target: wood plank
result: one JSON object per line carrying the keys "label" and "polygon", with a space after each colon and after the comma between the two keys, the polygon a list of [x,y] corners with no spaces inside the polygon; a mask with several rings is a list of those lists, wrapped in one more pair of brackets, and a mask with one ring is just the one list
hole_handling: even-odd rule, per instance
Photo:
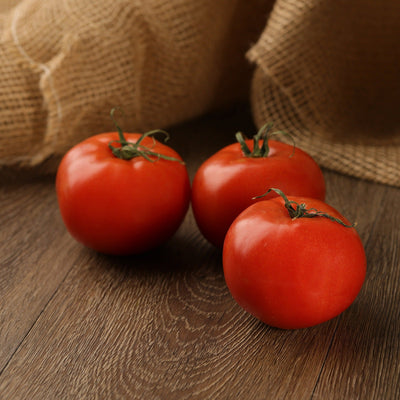
{"label": "wood plank", "polygon": [[221,267],[220,253],[207,244],[197,233],[193,234],[191,224],[187,224],[171,242],[157,251],[140,257],[115,258],[102,256],[81,247],[80,258],[9,364],[0,378],[0,398],[12,395],[14,399],[91,398],[172,399],[215,399],[222,398],[263,399],[267,393],[273,398],[280,398],[295,390],[298,399],[306,399],[310,397],[335,329],[337,320],[308,330],[284,331],[267,327],[241,310],[232,299],[224,283]]}
{"label": "wood plank", "polygon": [[[43,171],[39,168],[16,169],[2,167],[0,171],[0,329],[0,373],[4,367],[73,264],[75,255],[70,246],[75,244],[63,227],[56,203],[54,188],[54,179],[52,175],[42,176]],[[253,126],[248,108],[244,113],[241,107],[241,112],[236,113],[236,109],[228,110],[224,113],[200,119],[193,124],[189,132],[182,126],[175,128],[179,150],[188,153],[194,148],[186,138],[190,131],[196,131],[198,137],[211,128],[217,133],[207,146],[200,146],[202,153],[195,152],[199,161],[208,156],[208,152],[217,150],[221,140],[219,129],[233,137],[234,133],[222,128],[228,122],[232,128],[238,126]],[[189,169],[192,177],[197,167],[193,162]]]}
{"label": "wood plank", "polygon": [[69,250],[72,243],[65,231],[61,226],[55,203],[54,187],[51,181],[14,184],[9,182],[0,186],[0,334],[0,371],[2,370],[41,312],[71,267]]}
{"label": "wood plank", "polygon": [[[353,202],[359,205],[360,223],[365,238],[368,264],[366,282],[355,304],[342,317],[313,398],[330,399],[400,399],[400,285],[400,256],[399,252],[400,234],[400,213],[398,209],[400,202],[400,189],[362,183],[365,190],[354,193]],[[377,190],[382,193],[380,205],[376,207]],[[369,214],[375,215],[373,219],[365,217]],[[365,220],[370,220],[371,224],[365,224]]]}
{"label": "wood plank", "polygon": [[[171,242],[152,253],[140,257],[117,258],[101,256],[74,243],[68,248],[72,258],[66,263],[73,269],[51,299],[0,378],[0,397],[27,398],[130,398],[207,399],[226,398],[228,393],[250,399],[265,398],[266,392],[277,398],[295,389],[299,399],[308,398],[313,389],[337,323],[333,321],[310,330],[284,331],[269,328],[242,311],[231,298],[223,279],[220,252],[209,245],[200,235],[190,211],[180,231]],[[219,148],[233,141],[234,133],[239,129],[252,134],[249,115],[227,113],[223,115],[215,115],[175,129],[175,146],[188,161],[191,177],[201,162]],[[40,225],[41,230],[61,232],[63,228],[60,219]],[[49,215],[55,215],[56,205],[54,196],[46,206]]]}
{"label": "wood plank", "polygon": [[[170,242],[155,251],[137,257],[108,257],[93,252],[74,242],[66,233],[59,217],[52,182],[38,183],[30,187],[5,188],[2,202],[8,205],[2,215],[8,215],[12,229],[3,230],[1,254],[6,250],[9,270],[16,267],[22,277],[24,269],[12,256],[19,247],[24,249],[22,259],[30,277],[20,282],[0,270],[0,292],[9,298],[0,305],[9,310],[0,321],[1,336],[6,332],[4,344],[10,346],[12,357],[0,376],[0,398],[27,399],[121,398],[138,399],[264,399],[357,398],[362,380],[367,379],[369,399],[381,399],[380,394],[395,394],[398,350],[398,291],[396,265],[398,261],[398,217],[384,217],[384,226],[379,225],[385,209],[398,204],[398,191],[325,171],[328,191],[327,201],[352,220],[357,220],[359,232],[367,248],[369,264],[378,266],[368,272],[368,281],[353,306],[339,317],[314,328],[292,331],[273,329],[259,322],[240,309],[230,296],[223,279],[221,254],[203,239],[197,229],[191,211],[178,232]],[[219,148],[231,142],[236,131],[241,130],[250,135],[252,126],[248,113],[213,115],[173,128],[171,143],[187,161],[191,177],[201,162]],[[23,299],[35,298],[36,309],[28,313],[25,299],[12,306],[19,293]],[[24,327],[18,330],[18,309],[26,305],[22,318]],[[22,220],[29,219],[28,227],[18,232]],[[371,316],[371,299],[379,305]],[[17,339],[12,340],[13,330],[17,332]],[[10,359],[10,352],[2,358]],[[43,217],[41,225],[35,223]],[[368,211],[361,207],[366,203]]]}

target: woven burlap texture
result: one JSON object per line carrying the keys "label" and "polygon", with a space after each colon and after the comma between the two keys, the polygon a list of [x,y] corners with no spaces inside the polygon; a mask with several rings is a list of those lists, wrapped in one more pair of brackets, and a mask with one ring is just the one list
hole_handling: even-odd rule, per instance
{"label": "woven burlap texture", "polygon": [[221,0],[101,0],[23,0],[0,18],[0,86],[0,164],[17,163],[36,165],[51,155],[63,153],[74,144],[88,136],[114,128],[109,117],[111,107],[121,107],[127,116],[119,121],[125,130],[143,131],[148,129],[163,128],[202,114],[216,107],[229,104],[247,96],[251,77],[251,68],[244,55],[250,43],[257,40],[265,22],[263,11],[271,1]]}
{"label": "woven burlap texture", "polygon": [[257,125],[261,125],[266,121],[274,121],[277,128],[284,129],[293,135],[298,146],[309,152],[320,165],[354,176],[392,185],[400,186],[400,19],[400,3],[393,1],[381,3],[374,0],[333,1],[327,0],[312,0],[290,1],[283,0],[276,2],[265,29],[258,42],[248,53],[248,58],[257,65],[253,78],[251,99],[254,117]]}
{"label": "woven burlap texture", "polygon": [[119,106],[126,111],[121,123],[126,130],[143,130],[168,127],[241,99],[250,99],[255,121],[258,126],[273,120],[277,129],[285,129],[293,135],[298,146],[309,152],[322,166],[355,176],[400,187],[400,114],[397,110],[400,102],[400,48],[398,44],[400,31],[399,6],[394,0],[380,4],[374,0],[333,1],[327,0],[218,0],[21,0],[12,3],[8,0],[1,0],[14,7],[0,15],[0,164],[39,165],[50,156],[61,155],[74,144],[88,136],[113,128],[109,116],[111,107]]}

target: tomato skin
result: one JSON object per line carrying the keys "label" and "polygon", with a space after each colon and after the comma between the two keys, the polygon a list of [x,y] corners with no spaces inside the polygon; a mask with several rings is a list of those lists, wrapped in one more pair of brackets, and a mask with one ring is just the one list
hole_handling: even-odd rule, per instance
{"label": "tomato skin", "polygon": [[[334,318],[351,305],[361,289],[366,273],[366,256],[361,240],[354,228],[345,227],[336,222],[324,217],[291,219],[281,197],[255,203],[240,214],[231,226],[226,236],[223,249],[223,266],[226,283],[234,299],[247,311],[270,326],[285,329],[293,329],[313,326]],[[288,196],[289,200],[293,200],[299,203],[306,203],[307,208],[315,208],[348,223],[336,210],[319,200]]]}
{"label": "tomato skin", "polygon": [[[177,161],[159,159],[151,162],[142,157],[136,157],[129,160],[123,160],[114,156],[107,143],[120,139],[117,132],[111,132],[93,136],[76,145],[63,158],[58,169],[56,179],[56,191],[61,215],[68,230],[74,238],[88,247],[103,253],[119,255],[141,253],[162,244],[174,234],[185,217],[190,201],[190,183],[186,167]],[[171,148],[147,136],[141,143],[154,151],[181,160],[180,156]],[[135,143],[142,134],[126,133],[125,137],[127,141]]]}
{"label": "tomato skin", "polygon": [[[222,247],[225,235],[230,225],[240,212],[257,201],[252,198],[261,195],[270,187],[275,187],[280,189],[288,195],[297,195],[325,200],[325,184],[322,172],[316,162],[306,153],[297,147],[293,152],[293,146],[270,139],[269,143],[270,151],[268,157],[254,158],[244,156],[239,143],[235,143],[227,146],[216,153],[204,162],[197,171],[192,184],[192,202],[193,212],[198,226],[204,237],[215,246]],[[251,151],[253,147],[253,140],[245,140]],[[271,193],[268,198],[276,197],[276,193]]]}

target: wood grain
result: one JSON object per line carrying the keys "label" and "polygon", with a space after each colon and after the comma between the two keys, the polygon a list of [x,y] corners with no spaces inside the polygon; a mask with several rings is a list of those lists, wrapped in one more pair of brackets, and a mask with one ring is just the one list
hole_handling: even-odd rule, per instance
{"label": "wood grain", "polygon": [[315,393],[315,398],[350,399],[354,398],[383,399],[400,399],[400,306],[400,259],[399,255],[400,233],[400,213],[398,209],[400,202],[400,189],[363,184],[364,191],[358,190],[357,197],[353,197],[353,201],[360,204],[360,222],[367,254],[368,266],[366,281],[357,301],[342,317]]}
{"label": "wood grain", "polygon": [[31,327],[44,307],[56,290],[71,266],[68,262],[71,256],[70,251],[72,242],[61,225],[59,220],[54,196],[52,183],[44,182],[25,183],[21,185],[9,183],[0,187],[0,288],[0,371],[2,370],[15,350]]}
{"label": "wood grain", "polygon": [[251,398],[263,398],[267,392],[274,397],[298,387],[298,398],[308,398],[319,372],[314,366],[321,365],[334,330],[335,321],[314,329],[299,331],[279,331],[265,326],[243,312],[232,300],[225,286],[221,271],[220,254],[198,237],[196,247],[189,252],[181,251],[180,236],[187,237],[183,231],[172,243],[154,254],[144,256],[139,259],[103,257],[82,248],[80,265],[76,265],[39,319],[1,378],[0,393],[13,393],[14,397],[35,399],[52,398],[205,399],[225,398],[226,394],[248,396],[248,387],[252,388]]}
{"label": "wood grain", "polygon": [[[156,250],[137,257],[108,257],[89,250],[72,240],[66,232],[58,213],[53,180],[2,184],[0,191],[0,263],[0,399],[11,399],[195,399],[241,399],[245,400],[284,399],[397,399],[399,395],[399,250],[399,190],[358,180],[324,170],[327,182],[327,201],[351,220],[359,221],[357,228],[366,248],[368,259],[368,272],[365,284],[354,304],[339,317],[313,328],[289,331],[270,328],[244,312],[234,301],[227,290],[222,273],[221,254],[201,237],[190,210],[178,233],[167,243]],[[250,135],[254,129],[247,110],[211,115],[174,128],[171,143],[187,161],[191,178],[202,161],[223,145],[232,142],[235,131],[241,129]]]}

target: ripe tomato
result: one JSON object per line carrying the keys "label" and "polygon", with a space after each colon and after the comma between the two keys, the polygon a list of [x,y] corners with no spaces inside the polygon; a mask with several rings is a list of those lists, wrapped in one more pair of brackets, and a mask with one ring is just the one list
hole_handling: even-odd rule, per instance
{"label": "ripe tomato", "polygon": [[[240,212],[257,201],[253,197],[262,194],[268,187],[277,187],[286,193],[292,195],[298,195],[325,200],[325,184],[323,175],[317,163],[306,153],[300,149],[281,142],[269,139],[268,132],[270,126],[261,128],[252,140],[244,140],[239,132],[236,136],[239,142],[227,146],[216,153],[204,162],[197,171],[192,184],[192,203],[193,211],[198,227],[206,239],[217,247],[222,247],[225,235],[230,225]],[[275,197],[276,193],[271,193],[269,197]],[[258,145],[263,140],[262,147]]]}
{"label": "ripe tomato", "polygon": [[[109,254],[132,254],[146,251],[159,245],[173,235],[185,217],[190,202],[190,183],[187,171],[179,156],[174,150],[150,137],[151,133],[143,135],[134,133],[124,134],[119,132],[105,133],[88,138],[71,149],[64,157],[59,166],[56,179],[56,188],[61,215],[68,230],[74,238],[85,245],[98,251]],[[138,154],[130,158],[136,150]]]}
{"label": "ripe tomato", "polygon": [[338,315],[353,303],[361,288],[366,274],[366,259],[364,249],[359,236],[354,228],[343,226],[338,220],[348,223],[336,210],[320,200],[293,196],[288,200],[285,196],[255,203],[240,214],[232,224],[226,236],[223,249],[223,266],[226,283],[234,299],[247,311],[267,324],[279,328],[290,329],[308,327],[324,322]]}

